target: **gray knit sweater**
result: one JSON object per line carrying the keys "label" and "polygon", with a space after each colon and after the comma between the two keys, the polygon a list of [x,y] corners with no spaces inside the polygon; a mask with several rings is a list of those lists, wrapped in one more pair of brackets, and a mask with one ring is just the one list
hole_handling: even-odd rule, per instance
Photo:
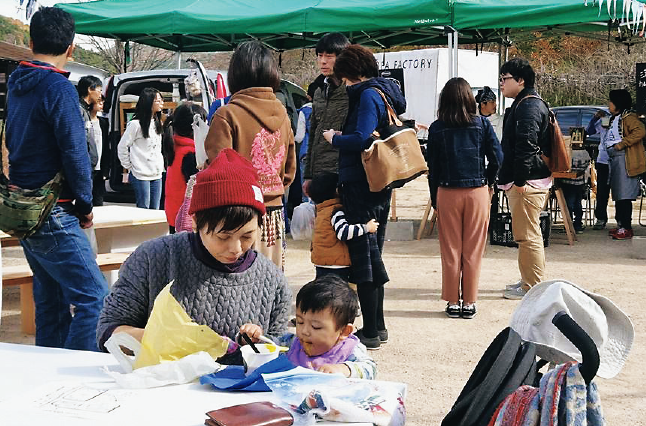
{"label": "gray knit sweater", "polygon": [[229,273],[219,272],[205,265],[194,257],[188,233],[184,232],[159,238],[142,243],[125,262],[119,272],[119,278],[106,298],[97,327],[97,340],[101,349],[116,326],[125,325],[144,328],[152,310],[155,297],[172,280],[171,293],[194,321],[201,325],[207,325],[219,334],[233,339],[241,325],[250,322],[261,326],[266,335],[278,338],[286,332],[291,294],[286,278],[274,263],[259,253],[253,264],[242,273]]}

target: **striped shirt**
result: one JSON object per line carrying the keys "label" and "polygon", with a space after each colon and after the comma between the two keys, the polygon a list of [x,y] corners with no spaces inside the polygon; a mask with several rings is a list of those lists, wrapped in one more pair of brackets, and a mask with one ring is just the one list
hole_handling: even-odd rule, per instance
{"label": "striped shirt", "polygon": [[345,213],[340,210],[333,215],[331,219],[331,223],[336,234],[338,239],[342,241],[347,241],[353,238],[363,236],[367,231],[365,224],[350,225],[345,218]]}

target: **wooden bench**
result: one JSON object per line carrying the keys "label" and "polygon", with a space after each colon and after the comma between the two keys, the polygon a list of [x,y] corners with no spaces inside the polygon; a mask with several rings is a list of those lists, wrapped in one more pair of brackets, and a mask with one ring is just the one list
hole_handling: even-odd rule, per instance
{"label": "wooden bench", "polygon": [[[33,274],[28,264],[13,266],[6,266],[2,268],[2,283],[3,287],[16,286],[20,286],[21,316],[21,329],[23,333],[32,335],[35,334],[35,307],[33,297]],[[123,263],[130,254],[126,252],[122,253],[116,252],[114,253],[108,253],[98,254],[96,261],[101,271],[107,271],[118,270]]]}

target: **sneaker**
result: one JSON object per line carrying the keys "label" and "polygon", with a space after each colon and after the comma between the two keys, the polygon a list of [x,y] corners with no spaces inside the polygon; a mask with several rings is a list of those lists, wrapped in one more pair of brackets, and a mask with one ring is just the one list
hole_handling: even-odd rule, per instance
{"label": "sneaker", "polygon": [[472,319],[476,314],[476,307],[475,303],[470,303],[472,304],[463,304],[462,308],[461,313],[462,318],[467,319]]}
{"label": "sneaker", "polygon": [[380,340],[381,344],[387,343],[388,341],[388,330],[386,329],[382,330],[378,330],[378,336]]}
{"label": "sneaker", "polygon": [[380,349],[381,341],[379,337],[365,337],[363,334],[363,330],[361,329],[359,330],[358,330],[354,333],[363,345],[365,345],[368,350],[376,350]]}
{"label": "sneaker", "polygon": [[574,225],[575,233],[578,234],[582,234],[584,231],[585,227],[582,225]]}
{"label": "sneaker", "polygon": [[600,230],[604,229],[606,225],[606,221],[604,220],[597,219],[593,227],[594,230]]}
{"label": "sneaker", "polygon": [[450,318],[460,318],[461,312],[461,308],[460,303],[456,304],[447,303],[445,310],[446,315]]}
{"label": "sneaker", "polygon": [[619,228],[614,228],[608,231],[608,235],[611,236],[615,235],[621,228],[617,227]]}
{"label": "sneaker", "polygon": [[523,283],[522,280],[519,280],[519,281],[513,284],[506,285],[505,290],[512,290],[521,287]]}
{"label": "sneaker", "polygon": [[631,239],[634,235],[633,229],[629,229],[621,228],[617,230],[618,231],[611,236],[615,240],[620,240]]}
{"label": "sneaker", "polygon": [[524,297],[528,290],[526,290],[521,286],[513,289],[505,290],[503,293],[503,297],[506,299],[515,300],[519,300],[523,298]]}

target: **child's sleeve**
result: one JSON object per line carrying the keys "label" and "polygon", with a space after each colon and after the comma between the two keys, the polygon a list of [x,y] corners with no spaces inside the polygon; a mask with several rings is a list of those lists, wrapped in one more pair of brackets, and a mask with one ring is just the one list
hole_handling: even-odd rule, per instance
{"label": "child's sleeve", "polygon": [[351,225],[346,221],[344,212],[342,210],[338,210],[331,218],[331,223],[333,227],[338,239],[342,241],[346,241],[356,237],[362,236],[366,231],[365,225],[361,224]]}
{"label": "child's sleeve", "polygon": [[359,342],[348,359],[344,364],[348,366],[351,372],[350,377],[370,380],[374,380],[376,377],[376,363],[368,354],[366,347]]}

